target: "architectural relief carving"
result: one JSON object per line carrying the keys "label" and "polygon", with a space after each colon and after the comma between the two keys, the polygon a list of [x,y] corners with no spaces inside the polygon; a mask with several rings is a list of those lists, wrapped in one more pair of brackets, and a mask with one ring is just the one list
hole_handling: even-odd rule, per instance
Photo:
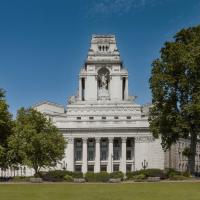
{"label": "architectural relief carving", "polygon": [[153,136],[139,136],[135,137],[135,142],[138,143],[142,143],[153,142],[155,140]]}

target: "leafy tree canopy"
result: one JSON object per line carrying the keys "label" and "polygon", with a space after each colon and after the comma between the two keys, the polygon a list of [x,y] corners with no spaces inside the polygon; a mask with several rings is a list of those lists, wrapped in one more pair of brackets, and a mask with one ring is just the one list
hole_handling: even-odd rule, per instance
{"label": "leafy tree canopy", "polygon": [[161,134],[163,148],[167,149],[180,138],[187,138],[191,140],[190,149],[189,162],[190,172],[194,171],[197,138],[200,133],[200,26],[199,26],[186,29],[183,29],[174,36],[174,41],[166,42],[164,46],[161,50],[160,58],[156,60],[152,63],[152,69],[150,81],[150,88],[152,92],[152,100],[153,106],[151,111],[149,120],[150,122],[150,128],[156,138]]}
{"label": "leafy tree canopy", "polygon": [[58,130],[44,115],[37,111],[31,108],[27,109],[21,108],[17,114],[16,124],[14,128],[14,133],[9,139],[9,154],[10,162],[14,164],[21,164],[26,165],[34,169],[36,174],[39,172],[40,168],[45,167],[55,166],[57,162],[63,158],[65,146],[65,141],[62,134]]}
{"label": "leafy tree canopy", "polygon": [[0,167],[3,168],[7,168],[7,163],[8,165],[7,158],[7,141],[8,137],[12,134],[12,126],[13,128],[12,116],[9,112],[8,109],[8,105],[5,98],[5,94],[4,90],[0,88]]}

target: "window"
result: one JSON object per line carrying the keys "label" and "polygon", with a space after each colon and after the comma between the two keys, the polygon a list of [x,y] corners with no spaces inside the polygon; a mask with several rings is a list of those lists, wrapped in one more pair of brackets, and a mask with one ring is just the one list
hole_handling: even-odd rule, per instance
{"label": "window", "polygon": [[94,172],[94,165],[88,165],[88,172]]}
{"label": "window", "polygon": [[95,118],[91,116],[91,117],[88,118],[91,120],[93,120]]}
{"label": "window", "polygon": [[115,116],[114,119],[119,119],[119,117],[117,116]]}
{"label": "window", "polygon": [[101,153],[101,160],[107,160],[107,151],[106,150],[102,150]]}
{"label": "window", "polygon": [[102,140],[101,145],[103,147],[107,147],[108,145],[107,140]]}
{"label": "window", "polygon": [[80,150],[76,150],[75,155],[75,160],[77,161],[81,161],[82,159],[82,151]]}
{"label": "window", "polygon": [[95,144],[93,140],[89,140],[88,145],[89,148],[94,148]]}
{"label": "window", "polygon": [[77,117],[77,120],[81,120],[81,117]]}
{"label": "window", "polygon": [[106,117],[104,116],[101,118],[104,120],[106,120]]}
{"label": "window", "polygon": [[93,161],[95,156],[94,155],[94,150],[89,150],[88,153],[88,159],[89,161]]}
{"label": "window", "polygon": [[127,147],[132,147],[132,144],[131,139],[127,139]]}
{"label": "window", "polygon": [[79,138],[79,140],[76,140],[76,147],[82,147],[82,142]]}
{"label": "window", "polygon": [[119,164],[114,164],[113,166],[113,170],[114,172],[119,171]]}
{"label": "window", "polygon": [[131,119],[131,116],[127,116],[127,119]]}
{"label": "window", "polygon": [[75,172],[81,172],[82,170],[82,166],[80,165],[75,165]]}
{"label": "window", "polygon": [[101,173],[102,171],[105,172],[107,171],[107,165],[101,165],[100,168]]}
{"label": "window", "polygon": [[127,150],[126,160],[127,159],[128,160],[132,160],[132,154],[131,150]]}
{"label": "window", "polygon": [[127,172],[131,172],[132,170],[132,164],[126,164],[126,170]]}
{"label": "window", "polygon": [[120,150],[114,150],[113,160],[120,160]]}

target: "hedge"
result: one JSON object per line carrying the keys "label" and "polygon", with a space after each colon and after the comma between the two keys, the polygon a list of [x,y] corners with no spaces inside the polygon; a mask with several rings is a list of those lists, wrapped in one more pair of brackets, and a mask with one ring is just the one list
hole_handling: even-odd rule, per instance
{"label": "hedge", "polygon": [[40,175],[40,176],[44,181],[57,182],[64,181],[66,176],[68,175],[69,176],[73,178],[83,178],[83,173],[81,172],[74,172],[62,170],[54,170],[52,171],[46,172],[42,172]]}
{"label": "hedge", "polygon": [[115,179],[120,178],[122,181],[124,177],[124,176],[123,172],[119,171],[115,172],[113,172],[109,174],[109,178]]}
{"label": "hedge", "polygon": [[105,172],[94,173],[92,172],[87,172],[85,175],[85,180],[88,182],[108,182],[110,177],[109,173]]}
{"label": "hedge", "polygon": [[142,174],[146,177],[144,178],[153,177],[161,177],[159,178],[164,179],[168,178],[167,174],[163,170],[157,169],[148,169],[144,170],[140,170],[132,172],[127,172],[126,175],[128,180],[130,180],[134,179],[134,177]]}

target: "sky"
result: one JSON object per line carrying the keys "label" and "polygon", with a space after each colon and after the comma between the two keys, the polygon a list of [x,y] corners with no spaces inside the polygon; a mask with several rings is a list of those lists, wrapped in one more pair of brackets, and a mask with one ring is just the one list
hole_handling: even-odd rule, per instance
{"label": "sky", "polygon": [[15,115],[17,110],[21,107],[29,107],[39,102],[47,100],[61,104],[66,106],[68,97],[75,94],[78,87],[78,74],[85,61],[90,44],[92,34],[115,34],[122,59],[129,73],[129,94],[137,96],[137,104],[151,103],[151,92],[149,88],[149,80],[151,72],[151,64],[154,59],[159,58],[159,52],[165,42],[172,40],[175,33],[184,28],[200,24],[200,0],[16,0],[0,0],[0,87],[6,91],[6,96],[9,106],[10,111]]}

